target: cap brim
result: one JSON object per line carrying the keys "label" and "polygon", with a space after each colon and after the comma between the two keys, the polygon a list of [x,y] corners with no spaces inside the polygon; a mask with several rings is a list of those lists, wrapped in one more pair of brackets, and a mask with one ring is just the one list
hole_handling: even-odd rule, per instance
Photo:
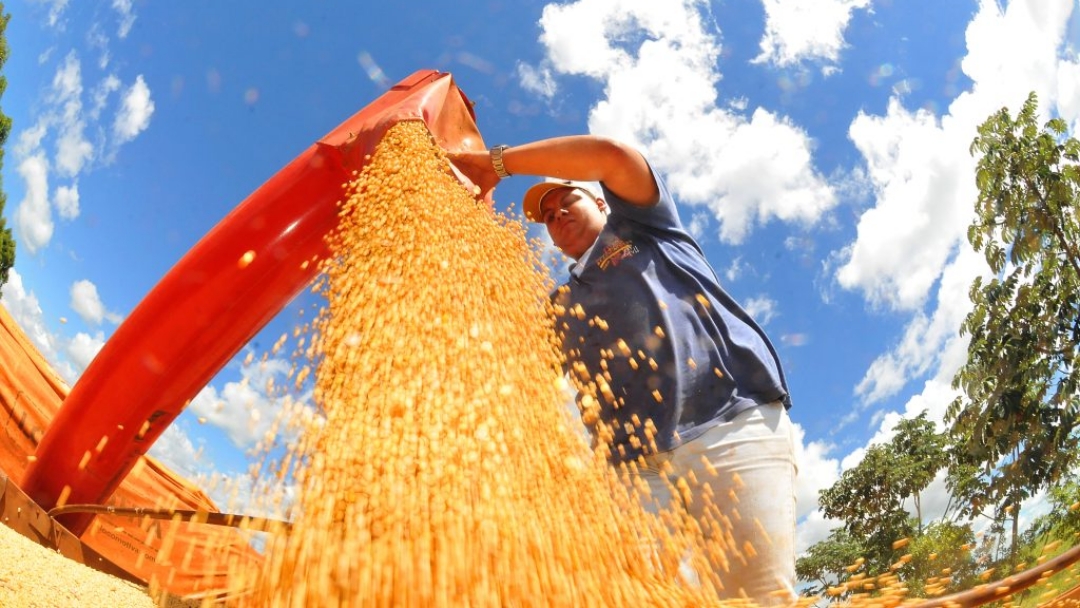
{"label": "cap brim", "polygon": [[560,182],[544,181],[536,184],[528,189],[523,198],[522,206],[525,217],[530,221],[535,222],[543,222],[540,213],[540,205],[541,201],[545,195],[553,190],[560,189],[573,189],[577,188],[572,182]]}

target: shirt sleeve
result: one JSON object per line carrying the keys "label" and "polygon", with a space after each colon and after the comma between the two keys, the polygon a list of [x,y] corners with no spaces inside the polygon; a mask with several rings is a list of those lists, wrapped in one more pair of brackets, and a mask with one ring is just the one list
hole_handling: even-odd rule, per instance
{"label": "shirt sleeve", "polygon": [[644,207],[629,203],[608,189],[604,183],[600,183],[603,193],[603,197],[610,207],[612,215],[622,219],[629,220],[652,227],[667,230],[674,229],[679,230],[683,229],[674,201],[664,181],[650,165],[650,169],[659,191],[659,200],[654,206]]}

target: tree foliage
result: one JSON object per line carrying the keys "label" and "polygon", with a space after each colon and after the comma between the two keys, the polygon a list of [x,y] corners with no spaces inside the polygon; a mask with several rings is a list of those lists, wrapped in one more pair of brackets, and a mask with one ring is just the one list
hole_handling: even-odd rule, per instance
{"label": "tree foliage", "polygon": [[[860,567],[866,551],[865,546],[857,539],[853,537],[843,528],[837,528],[831,531],[828,538],[809,547],[806,554],[796,560],[796,575],[799,580],[809,583],[803,591],[804,595],[811,597],[827,593],[831,589],[835,589],[850,579],[852,573]],[[851,595],[847,591],[831,595],[834,599],[842,600]]]}
{"label": "tree foliage", "polygon": [[[863,547],[866,574],[875,575],[891,571],[898,555],[894,544],[897,540],[917,534],[922,527],[919,495],[945,465],[944,435],[938,433],[924,411],[917,417],[901,421],[895,428],[896,434],[888,444],[877,444],[870,447],[859,464],[847,470],[833,486],[821,492],[819,503],[825,516],[843,521],[846,536]],[[905,507],[905,501],[911,499],[920,515],[913,519]]]}
{"label": "tree foliage", "polygon": [[890,445],[895,461],[893,466],[900,474],[896,477],[897,493],[904,500],[911,498],[916,512],[916,520],[921,530],[923,519],[921,500],[921,494],[929,485],[938,473],[947,463],[946,436],[936,430],[935,424],[927,419],[927,414],[925,410],[917,416],[901,420],[894,428],[896,434]]}
{"label": "tree foliage", "polygon": [[842,520],[850,533],[859,538],[865,538],[875,530],[883,527],[884,522],[908,517],[903,502],[910,498],[918,505],[918,497],[945,464],[944,436],[937,432],[924,410],[918,417],[903,420],[894,427],[896,434],[888,444],[878,444],[870,447],[863,459],[858,465],[844,472],[839,481],[821,494],[820,502],[824,513],[829,517]]}
{"label": "tree foliage", "polygon": [[[7,282],[10,269],[14,266],[16,253],[16,245],[10,228],[7,227],[3,213],[7,198],[0,183],[0,289]],[[4,5],[0,1],[0,69],[7,62],[9,50],[6,38],[6,28],[10,18],[10,14],[5,13]],[[4,148],[12,127],[12,119],[0,110],[0,168],[3,164]],[[0,74],[0,98],[6,90],[7,82],[6,77]]]}
{"label": "tree foliage", "polygon": [[972,549],[975,545],[975,535],[970,526],[945,520],[930,523],[923,532],[913,539],[908,548],[912,558],[905,573],[905,581],[910,595],[917,597],[935,596],[958,591],[970,587],[977,574],[977,564],[972,558]]}
{"label": "tree foliage", "polygon": [[1080,537],[1080,474],[1063,483],[1056,485],[1047,492],[1047,499],[1051,507],[1049,511],[1034,522],[1029,532],[1033,538],[1044,537],[1061,538]]}
{"label": "tree foliage", "polygon": [[1053,118],[1040,129],[1036,123],[1037,97],[1032,93],[1014,119],[1006,108],[992,115],[980,127],[970,150],[979,156],[976,178],[979,194],[968,238],[976,251],[982,252],[991,272],[988,280],[976,279],[969,291],[973,306],[960,331],[970,336],[968,360],[954,378],[954,387],[963,391],[947,410],[955,464],[950,471],[950,485],[970,516],[984,511],[997,521],[1011,520],[1014,551],[1021,502],[1062,479],[1077,462],[1078,389],[1080,374],[1076,364],[1080,334],[1080,241],[1078,210],[1080,141],[1066,137],[1066,122]]}

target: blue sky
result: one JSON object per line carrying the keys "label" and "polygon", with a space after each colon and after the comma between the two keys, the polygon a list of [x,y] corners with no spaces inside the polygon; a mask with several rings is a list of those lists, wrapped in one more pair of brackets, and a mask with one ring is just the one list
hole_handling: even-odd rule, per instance
{"label": "blue sky", "polygon": [[[697,235],[725,287],[761,320],[780,351],[794,396],[793,419],[800,430],[800,549],[824,537],[832,525],[815,510],[816,494],[859,460],[868,443],[887,439],[897,419],[927,410],[938,421],[954,395],[949,384],[966,351],[957,329],[968,309],[967,288],[984,266],[964,240],[975,194],[969,145],[977,125],[1002,106],[1017,109],[1032,89],[1039,93],[1043,111],[1080,125],[1080,4],[1075,0],[770,0],[739,2],[632,0],[412,2],[404,9],[369,9],[351,2],[185,2],[9,0],[7,90],[0,102],[14,122],[3,169],[7,221],[19,242],[16,266],[1,301],[70,384],[145,294],[222,217],[295,156],[399,80],[419,69],[446,70],[475,104],[479,127],[489,146],[586,131],[634,142],[665,176],[680,202],[682,219]],[[151,451],[193,478],[240,477],[248,465],[245,455],[265,430],[276,406],[263,394],[268,374],[283,380],[287,353],[264,367],[241,365],[249,352],[261,357],[294,324],[311,296],[301,296],[219,374]],[[498,207],[511,210],[532,180],[512,177],[494,192]],[[924,511],[943,508],[945,495],[939,483],[923,500]]]}

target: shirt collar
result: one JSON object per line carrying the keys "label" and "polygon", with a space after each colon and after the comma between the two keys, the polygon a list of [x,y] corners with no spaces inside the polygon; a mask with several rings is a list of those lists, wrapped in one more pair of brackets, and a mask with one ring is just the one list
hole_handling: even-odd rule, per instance
{"label": "shirt collar", "polygon": [[579,260],[570,265],[570,273],[575,278],[579,278],[587,265],[589,259],[596,248],[598,243],[601,240],[599,234],[590,247],[580,256]]}

